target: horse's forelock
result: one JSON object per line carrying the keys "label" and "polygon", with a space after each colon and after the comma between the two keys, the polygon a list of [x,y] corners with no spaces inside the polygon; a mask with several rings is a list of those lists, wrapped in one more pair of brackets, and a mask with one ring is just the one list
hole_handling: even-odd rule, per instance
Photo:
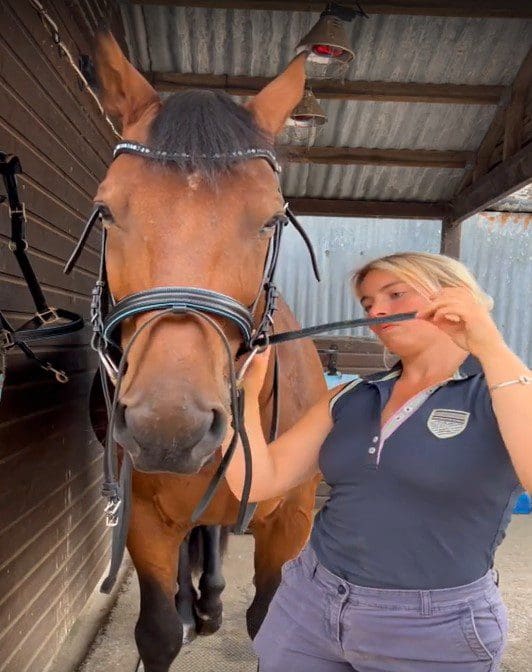
{"label": "horse's forelock", "polygon": [[167,163],[179,169],[200,173],[211,180],[234,165],[236,159],[229,157],[230,153],[256,148],[272,150],[272,140],[257,126],[251,112],[236,103],[224,92],[190,90],[173,94],[165,100],[160,112],[150,126],[149,143],[152,148],[185,155],[182,160]]}

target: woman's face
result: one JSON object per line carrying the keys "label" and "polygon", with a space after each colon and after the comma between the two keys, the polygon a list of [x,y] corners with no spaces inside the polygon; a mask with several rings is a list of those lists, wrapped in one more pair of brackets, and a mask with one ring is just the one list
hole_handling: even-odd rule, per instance
{"label": "woman's face", "polygon": [[[415,288],[390,272],[375,269],[369,272],[359,286],[358,293],[361,304],[369,317],[382,317],[399,313],[416,312],[426,308],[430,301]],[[434,339],[444,335],[438,328],[426,321],[414,319],[398,323],[374,325],[371,329],[389,350],[399,356],[425,347],[434,343]]]}

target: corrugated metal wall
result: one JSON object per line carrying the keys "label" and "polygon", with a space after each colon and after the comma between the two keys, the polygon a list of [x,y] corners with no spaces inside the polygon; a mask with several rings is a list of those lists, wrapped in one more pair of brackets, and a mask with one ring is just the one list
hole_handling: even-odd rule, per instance
{"label": "corrugated metal wall", "polygon": [[[440,223],[435,221],[303,217],[301,220],[315,247],[323,279],[320,284],[314,280],[306,250],[298,235],[291,228],[286,229],[278,270],[278,282],[286,299],[304,326],[363,316],[360,306],[353,300],[348,280],[351,272],[373,258],[399,251],[417,251],[438,252],[440,244]],[[487,215],[475,216],[465,222],[462,229],[462,259],[475,274],[481,285],[495,300],[494,316],[509,345],[528,362],[532,362],[532,316],[530,294],[532,287],[532,228],[526,228],[521,217]],[[358,336],[371,336],[369,330],[340,332]]]}
{"label": "corrugated metal wall", "polygon": [[[101,477],[101,450],[92,433],[88,418],[88,394],[95,364],[88,343],[89,334],[83,333],[35,348],[39,354],[70,373],[71,381],[63,386],[15,351],[8,354],[7,385],[0,404],[0,670],[4,672],[44,672],[106,568],[109,539],[102,522]],[[20,198],[27,204],[29,256],[50,304],[87,314],[98,262],[98,239],[93,237],[73,276],[63,276],[62,269],[91,209],[91,200],[109,159],[113,136],[88,94],[81,90],[75,73],[61,54],[31,3],[9,0],[0,3],[2,38],[0,42],[0,150],[18,155],[24,172],[19,179]],[[6,204],[0,206],[0,307],[15,324],[30,318],[33,305],[12,253],[7,248],[10,225]],[[67,5],[61,0],[43,2],[74,57],[89,51],[90,27],[104,15],[112,19],[112,0],[103,0],[86,15],[83,2]]]}

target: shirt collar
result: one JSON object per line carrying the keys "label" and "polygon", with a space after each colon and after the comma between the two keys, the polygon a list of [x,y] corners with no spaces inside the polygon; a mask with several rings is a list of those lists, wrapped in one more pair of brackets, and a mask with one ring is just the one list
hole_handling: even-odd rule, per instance
{"label": "shirt collar", "polygon": [[482,373],[482,368],[480,362],[473,355],[469,354],[452,376],[453,380],[460,380],[468,378]]}
{"label": "shirt collar", "polygon": [[[482,373],[482,368],[479,361],[472,355],[470,353],[454,373],[451,380],[463,380]],[[365,378],[366,382],[377,383],[393,380],[399,377],[402,370],[402,366],[401,361],[398,361],[390,370],[373,374]]]}

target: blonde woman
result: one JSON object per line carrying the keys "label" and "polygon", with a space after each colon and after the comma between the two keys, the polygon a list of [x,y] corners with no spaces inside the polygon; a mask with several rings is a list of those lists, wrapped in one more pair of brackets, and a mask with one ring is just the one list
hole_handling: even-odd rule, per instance
{"label": "blonde woman", "polygon": [[[532,389],[530,371],[505,343],[490,315],[491,301],[460,262],[437,254],[403,253],[377,259],[353,275],[354,291],[369,317],[416,311],[418,319],[374,327],[374,333],[400,361],[392,370],[333,389],[292,428],[268,446],[262,434],[257,400],[268,363],[268,352],[256,358],[246,376],[246,423],[253,451],[252,502],[271,498],[292,488],[320,471],[331,487],[331,496],[316,518],[309,543],[299,556],[283,566],[283,578],[254,644],[261,672],[492,672],[498,670],[507,635],[507,619],[492,567],[495,549],[504,536],[515,499],[523,489],[532,490]],[[227,479],[235,495],[241,493],[244,471],[241,448],[230,466]]]}

